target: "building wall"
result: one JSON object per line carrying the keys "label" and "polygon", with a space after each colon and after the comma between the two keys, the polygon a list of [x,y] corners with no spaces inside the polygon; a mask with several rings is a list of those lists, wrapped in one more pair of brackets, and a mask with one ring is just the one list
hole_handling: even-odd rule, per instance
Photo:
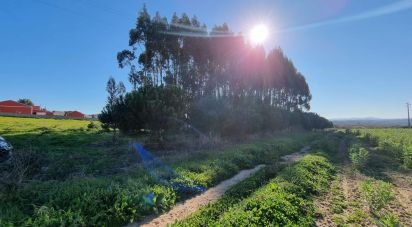
{"label": "building wall", "polygon": [[32,114],[32,109],[31,107],[15,106],[0,106],[0,112],[7,113],[25,114]]}
{"label": "building wall", "polygon": [[67,118],[68,117],[77,118],[84,118],[85,116],[85,115],[79,112],[75,111],[74,112],[70,112],[66,113]]}
{"label": "building wall", "polygon": [[25,114],[32,114],[33,112],[33,107],[22,104],[11,100],[6,100],[8,101],[4,101],[0,102],[0,112],[8,113]]}
{"label": "building wall", "polygon": [[63,111],[53,111],[53,115],[56,116],[65,116],[65,112]]}

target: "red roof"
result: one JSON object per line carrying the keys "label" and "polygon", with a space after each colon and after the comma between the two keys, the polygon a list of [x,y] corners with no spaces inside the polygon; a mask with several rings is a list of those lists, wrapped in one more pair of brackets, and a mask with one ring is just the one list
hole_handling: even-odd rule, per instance
{"label": "red roof", "polygon": [[11,100],[8,100],[0,102],[0,112],[8,113],[21,114],[33,114],[33,108],[30,106],[23,104]]}
{"label": "red roof", "polygon": [[2,101],[0,102],[0,106],[16,107],[28,107],[27,105],[11,100],[5,100],[7,101]]}

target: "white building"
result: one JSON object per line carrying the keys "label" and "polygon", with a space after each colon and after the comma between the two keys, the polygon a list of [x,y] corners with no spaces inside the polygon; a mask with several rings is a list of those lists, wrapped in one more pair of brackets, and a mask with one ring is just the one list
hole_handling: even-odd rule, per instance
{"label": "white building", "polygon": [[65,111],[53,111],[53,115],[56,116],[65,116]]}

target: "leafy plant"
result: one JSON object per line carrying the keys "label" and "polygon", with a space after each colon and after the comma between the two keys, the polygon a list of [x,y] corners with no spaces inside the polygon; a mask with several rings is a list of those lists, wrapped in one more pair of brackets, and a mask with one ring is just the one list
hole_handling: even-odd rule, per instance
{"label": "leafy plant", "polygon": [[386,211],[384,212],[380,212],[377,216],[376,224],[380,227],[399,227],[400,225],[399,218],[394,214],[390,212],[386,212]]}
{"label": "leafy plant", "polygon": [[380,210],[391,201],[394,199],[393,189],[391,184],[380,180],[376,181],[366,180],[361,183],[361,187],[360,188],[364,198],[365,198],[368,203],[369,207],[372,212],[376,212]]}
{"label": "leafy plant", "polygon": [[[313,203],[309,198],[312,194],[317,194],[325,190],[328,186],[334,172],[333,166],[329,163],[325,157],[316,155],[307,155],[295,165],[286,168],[281,171],[279,176],[260,188],[245,199],[241,200],[245,195],[251,193],[247,191],[259,185],[257,179],[250,181],[252,187],[240,184],[238,189],[241,190],[238,196],[231,192],[215,203],[202,210],[189,218],[176,224],[178,226],[270,226],[274,224],[285,226],[308,226],[313,225],[316,218],[316,214]],[[310,179],[302,182],[299,181],[305,177]]]}
{"label": "leafy plant", "polygon": [[359,223],[369,216],[362,210],[358,208],[354,208],[352,212],[347,215],[346,216],[346,222],[349,223]]}
{"label": "leafy plant", "polygon": [[353,144],[349,151],[349,156],[351,161],[353,165],[356,169],[359,169],[365,166],[368,161],[369,157],[369,151],[365,148],[363,147],[359,144]]}

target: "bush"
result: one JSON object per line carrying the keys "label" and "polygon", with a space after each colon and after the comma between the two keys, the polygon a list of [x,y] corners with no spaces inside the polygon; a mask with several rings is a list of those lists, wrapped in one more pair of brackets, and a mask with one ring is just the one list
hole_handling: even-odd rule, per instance
{"label": "bush", "polygon": [[353,165],[356,169],[360,169],[364,167],[367,163],[369,159],[369,151],[365,148],[363,147],[359,144],[354,144],[350,147],[349,152],[349,156],[351,161]]}
{"label": "bush", "polygon": [[[315,224],[315,211],[313,203],[308,199],[311,195],[318,194],[328,188],[330,182],[333,177],[334,169],[332,165],[327,161],[325,157],[314,155],[308,155],[296,164],[281,171],[279,176],[255,192],[246,199],[238,203],[232,203],[231,208],[223,214],[214,213],[216,219],[218,214],[220,217],[217,221],[207,222],[209,226],[270,226],[275,224],[281,226],[310,226]],[[204,220],[204,217],[197,215],[197,220]],[[190,223],[192,224],[197,222],[187,222],[183,221],[181,225]],[[202,214],[207,217],[207,213]]]}
{"label": "bush", "polygon": [[[15,225],[19,226],[23,224],[37,226],[120,226],[140,219],[148,214],[164,212],[174,205],[176,197],[173,189],[167,187],[156,185],[150,186],[138,181],[117,182],[112,180],[95,178],[83,179],[79,179],[66,180],[65,182],[51,181],[33,184],[19,190],[13,194],[2,198],[0,196],[0,202],[7,204],[15,203],[22,207],[18,208],[26,213],[34,213],[31,217],[26,216],[24,217],[15,215],[10,221]],[[30,204],[26,203],[30,200]]]}
{"label": "bush", "polygon": [[378,181],[374,182],[370,180],[366,180],[361,183],[361,191],[363,196],[366,200],[368,202],[369,208],[372,212],[376,212],[380,210],[391,201],[394,199],[394,195],[392,189],[392,185],[383,181]]}
{"label": "bush", "polygon": [[377,226],[382,227],[399,227],[400,225],[399,218],[394,214],[390,212],[380,212],[377,217],[376,224]]}
{"label": "bush", "polygon": [[278,170],[278,168],[274,166],[268,166],[238,184],[234,186],[230,189],[216,202],[207,206],[202,208],[193,214],[188,218],[182,221],[177,222],[174,226],[206,226],[211,225],[218,220],[221,214],[227,211],[248,196],[253,193],[256,189],[260,187],[273,177]]}
{"label": "bush", "polygon": [[19,186],[24,182],[30,179],[36,175],[41,172],[42,163],[44,162],[44,158],[35,151],[30,148],[28,149],[24,149],[16,150],[13,156],[8,164],[0,166],[0,190],[5,188],[11,190],[9,189],[14,189]]}
{"label": "bush", "polygon": [[371,135],[373,134],[367,133],[364,136],[364,138],[365,142],[366,142],[372,146],[374,146],[375,147],[379,145],[379,141],[378,137]]}
{"label": "bush", "polygon": [[251,199],[247,201],[241,210],[237,210],[234,212],[230,212],[222,217],[219,222],[219,226],[269,226],[275,223],[280,226],[288,226],[292,225],[303,226],[308,226],[313,224],[314,220],[313,218],[314,208],[312,204],[293,194],[284,191],[275,184],[271,184],[270,187],[267,187]]}
{"label": "bush", "polygon": [[98,127],[98,123],[97,125],[94,121],[90,121],[90,122],[87,126],[88,130],[97,129]]}
{"label": "bush", "polygon": [[327,161],[325,157],[314,155],[307,155],[298,163],[294,166],[288,167],[280,174],[280,178],[292,183],[298,186],[302,191],[300,192],[301,196],[307,196],[313,194],[318,194],[325,190],[329,184],[335,171],[333,165]]}

